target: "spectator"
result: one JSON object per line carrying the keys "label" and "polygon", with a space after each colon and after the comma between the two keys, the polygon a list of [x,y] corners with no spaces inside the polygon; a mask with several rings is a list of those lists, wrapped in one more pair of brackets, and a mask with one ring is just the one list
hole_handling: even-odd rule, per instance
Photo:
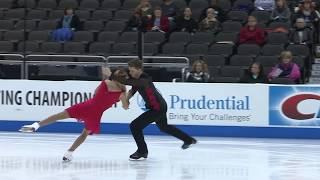
{"label": "spectator", "polygon": [[58,41],[68,41],[72,39],[73,37],[73,32],[79,30],[80,30],[80,21],[77,15],[74,14],[74,10],[71,8],[66,8],[64,12],[64,16],[62,17],[58,23],[57,28],[56,30],[52,32],[52,34],[53,40]]}
{"label": "spectator", "polygon": [[276,5],[271,14],[271,21],[285,22],[289,22],[290,21],[291,13],[289,8],[288,7],[286,0],[276,0]]}
{"label": "spectator", "polygon": [[196,32],[198,28],[198,24],[197,23],[192,17],[192,12],[190,8],[185,8],[184,12],[184,16],[178,19],[177,20],[177,25],[176,30],[179,31],[185,32],[194,33]]}
{"label": "spectator", "polygon": [[280,56],[280,63],[273,67],[271,72],[269,73],[268,77],[271,82],[272,79],[279,78],[288,78],[294,82],[299,83],[300,78],[301,76],[300,69],[298,65],[292,62],[292,53],[289,51],[283,51]]}
{"label": "spectator", "polygon": [[253,10],[254,10],[254,6],[253,1],[234,1],[233,4],[233,10],[237,10],[242,11],[249,13]]}
{"label": "spectator", "polygon": [[257,19],[253,16],[249,16],[247,25],[240,30],[239,41],[240,44],[247,43],[254,43],[259,45],[263,45],[265,42],[265,34],[264,30],[258,27],[257,24]]}
{"label": "spectator", "polygon": [[303,18],[297,18],[296,20],[295,27],[290,33],[290,39],[291,43],[298,44],[303,44],[307,45],[311,47],[311,46],[313,42],[313,38],[312,31],[310,28],[306,27],[306,24]]}
{"label": "spectator", "polygon": [[246,70],[244,74],[240,79],[240,83],[268,83],[268,79],[266,75],[264,73],[263,66],[258,62],[254,62],[248,67],[250,68]]}
{"label": "spectator", "polygon": [[139,11],[136,9],[133,15],[129,20],[127,23],[127,26],[126,30],[129,31],[138,31],[139,29],[139,27],[142,31],[146,31],[145,27],[145,23],[143,23],[143,19],[144,20],[141,15],[141,11]]}
{"label": "spectator", "polygon": [[211,0],[211,3],[207,8],[203,9],[201,13],[199,18],[199,22],[200,22],[205,18],[207,17],[207,9],[211,8],[214,9],[214,10],[216,14],[216,18],[220,21],[218,22],[223,22],[225,19],[225,13],[219,6],[219,1],[221,0]]}
{"label": "spectator", "polygon": [[207,11],[207,17],[200,22],[199,26],[199,30],[203,32],[211,32],[215,34],[220,31],[220,23],[216,17],[217,17],[217,14],[213,8],[208,8]]}
{"label": "spectator", "polygon": [[186,75],[186,81],[189,82],[193,82],[204,83],[209,81],[210,76],[208,71],[208,67],[206,63],[205,62],[201,60],[197,60],[192,64],[192,68],[190,73],[189,71]]}
{"label": "spectator", "polygon": [[150,0],[141,0],[140,4],[136,7],[136,11],[140,12],[141,16],[144,17],[151,18],[153,13],[152,7],[149,1]]}
{"label": "spectator", "polygon": [[319,41],[319,20],[320,16],[318,11],[316,10],[315,9],[315,3],[310,0],[304,0],[301,5],[299,5],[297,16],[298,18],[302,18],[305,20],[306,26],[312,28],[314,33],[313,35],[315,43],[318,43]]}
{"label": "spectator", "polygon": [[256,9],[259,10],[272,11],[274,8],[275,4],[275,0],[255,0],[254,3]]}
{"label": "spectator", "polygon": [[319,21],[319,17],[317,11],[315,9],[314,5],[311,0],[307,0],[303,1],[299,8],[298,12],[297,13],[297,17],[299,18],[303,18],[308,26],[312,26],[317,27],[318,21]]}
{"label": "spectator", "polygon": [[179,8],[177,6],[174,2],[173,0],[163,0],[163,3],[161,5],[161,9],[162,11],[164,16],[168,17],[171,22],[176,16],[177,14],[178,11],[179,13]]}
{"label": "spectator", "polygon": [[162,32],[164,33],[169,31],[169,21],[167,16],[162,15],[162,11],[160,7],[159,8],[155,8],[153,17],[152,18],[148,20],[146,27],[147,30],[150,31],[157,31]]}

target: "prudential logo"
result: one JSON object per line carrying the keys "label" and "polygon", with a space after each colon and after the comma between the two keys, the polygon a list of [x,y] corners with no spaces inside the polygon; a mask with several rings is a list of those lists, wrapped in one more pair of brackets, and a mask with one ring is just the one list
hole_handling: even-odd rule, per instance
{"label": "prudential logo", "polygon": [[[320,95],[311,93],[312,94],[302,93],[301,94],[297,94],[289,96],[289,97],[284,100],[281,106],[281,110],[284,116],[291,119],[295,120],[304,121],[302,120],[320,119]],[[311,110],[312,112],[311,111],[310,113],[310,109],[317,109],[315,110]]]}

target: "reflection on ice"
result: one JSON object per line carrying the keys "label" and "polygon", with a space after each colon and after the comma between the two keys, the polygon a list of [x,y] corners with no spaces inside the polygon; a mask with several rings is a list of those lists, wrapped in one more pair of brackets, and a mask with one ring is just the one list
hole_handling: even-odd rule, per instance
{"label": "reflection on ice", "polygon": [[27,179],[38,180],[81,180],[85,179],[102,180],[108,179],[115,180],[237,180],[318,180],[320,176],[320,145],[319,141],[305,140],[248,139],[216,138],[199,138],[199,144],[185,151],[179,148],[181,142],[167,136],[148,136],[146,139],[149,145],[149,157],[146,161],[136,162],[128,161],[128,155],[135,150],[135,145],[131,136],[93,136],[74,153],[74,160],[69,163],[62,162],[62,154],[77,135],[49,134],[35,134],[31,135],[6,133],[0,133],[0,158],[0,180],[23,180]]}

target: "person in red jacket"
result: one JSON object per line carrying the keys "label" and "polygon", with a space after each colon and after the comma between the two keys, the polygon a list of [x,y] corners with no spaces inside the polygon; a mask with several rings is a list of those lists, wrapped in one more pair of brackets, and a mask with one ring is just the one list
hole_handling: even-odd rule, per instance
{"label": "person in red jacket", "polygon": [[153,17],[152,18],[148,20],[147,27],[146,26],[147,31],[157,31],[164,32],[164,33],[169,31],[169,21],[168,17],[162,15],[162,11],[160,7],[156,7],[158,8],[155,8]]}
{"label": "person in red jacket", "polygon": [[252,43],[260,45],[263,45],[265,42],[265,34],[264,30],[258,27],[257,24],[257,19],[253,16],[249,16],[247,25],[245,26],[240,30],[239,41],[240,44],[248,43]]}

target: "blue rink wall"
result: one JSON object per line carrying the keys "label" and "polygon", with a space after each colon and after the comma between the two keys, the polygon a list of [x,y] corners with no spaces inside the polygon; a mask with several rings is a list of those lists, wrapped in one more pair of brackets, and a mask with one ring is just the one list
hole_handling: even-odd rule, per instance
{"label": "blue rink wall", "polygon": [[[303,139],[320,139],[320,129],[316,128],[303,128],[281,127],[246,127],[212,126],[202,126],[182,125],[178,125],[177,127],[193,136],[201,136],[224,137],[239,137],[262,138],[292,138]],[[81,133],[83,126],[81,123],[64,122],[60,122],[39,129],[39,132],[60,133]],[[101,126],[101,134],[131,134],[129,127],[129,124],[109,123],[103,123]],[[26,124],[30,124],[30,121],[0,121],[0,131],[11,131],[16,132],[21,126]],[[156,125],[150,124],[144,131],[144,135],[165,135],[164,133],[160,132]]]}
{"label": "blue rink wall", "polygon": [[[316,139],[320,138],[320,85],[297,85],[293,86],[285,85],[253,84],[214,84],[172,83],[156,83],[156,86],[168,104],[168,110],[167,114],[169,124],[173,124],[184,131],[195,136],[274,138],[299,138]],[[23,125],[38,121],[48,116],[61,111],[70,106],[92,97],[92,93],[100,82],[72,81],[53,81],[9,80],[0,80],[0,131],[17,131]],[[130,109],[126,111],[122,109],[119,102],[103,114],[101,128],[101,134],[130,134],[129,123],[146,110],[142,99],[137,93],[130,101]],[[80,133],[84,125],[70,119],[65,121],[56,123],[39,129],[40,132],[68,133]],[[151,124],[143,132],[148,135],[163,135],[155,124]]]}

